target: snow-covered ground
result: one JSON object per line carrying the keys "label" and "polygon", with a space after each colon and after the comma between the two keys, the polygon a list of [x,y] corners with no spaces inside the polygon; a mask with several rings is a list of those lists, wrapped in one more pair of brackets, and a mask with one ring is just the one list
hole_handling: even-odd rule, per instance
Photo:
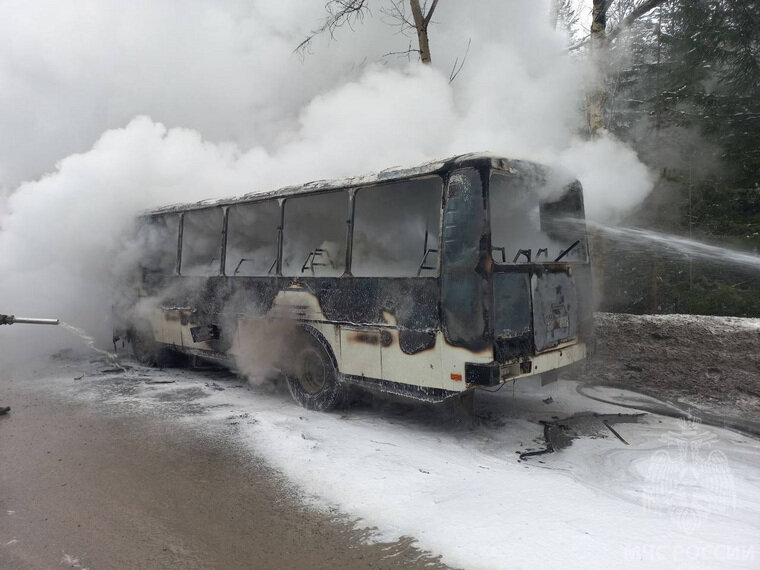
{"label": "snow-covered ground", "polygon": [[[462,421],[439,410],[395,404],[372,406],[364,403],[334,414],[311,412],[296,405],[284,390],[241,382],[231,375],[185,370],[158,371],[132,366],[125,372],[85,359],[56,360],[52,369],[36,378],[34,385],[54,390],[64,398],[87,399],[112,414],[157,414],[194,429],[224,432],[234,446],[244,443],[255,457],[282,473],[302,499],[317,508],[326,508],[355,520],[358,526],[370,528],[372,541],[414,537],[419,548],[440,556],[443,563],[462,568],[674,568],[756,568],[760,566],[760,442],[739,433],[651,414],[633,420],[631,407],[648,399],[620,389],[580,386],[565,380],[543,387],[529,379],[492,394],[480,393],[474,422]],[[566,420],[559,423],[579,437],[557,452],[520,459],[520,453],[545,447],[541,421]],[[628,415],[606,423],[587,412]]]}

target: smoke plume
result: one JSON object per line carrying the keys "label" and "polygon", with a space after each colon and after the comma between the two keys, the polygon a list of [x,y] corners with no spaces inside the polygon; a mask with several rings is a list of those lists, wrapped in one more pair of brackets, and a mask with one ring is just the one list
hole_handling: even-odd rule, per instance
{"label": "smoke plume", "polygon": [[[430,30],[433,65],[428,67],[388,53],[404,51],[410,41],[377,12],[351,29],[339,29],[334,39],[319,37],[303,60],[292,50],[324,15],[322,3],[215,0],[181,3],[165,0],[118,3],[114,0],[86,0],[70,6],[49,0],[31,3],[9,2],[0,27],[0,129],[0,292],[3,302],[0,312],[63,318],[109,344],[111,297],[126,234],[137,212],[158,205],[234,195],[317,179],[345,176],[459,153],[482,150],[559,165],[577,175],[585,186],[588,214],[608,220],[635,206],[648,193],[653,178],[631,150],[607,135],[594,142],[582,141],[584,61],[567,56],[565,37],[549,27],[545,2],[497,1],[441,2]],[[60,346],[62,333],[35,331],[35,345]],[[20,338],[19,326],[0,329],[4,345]],[[463,68],[454,81],[449,81],[452,65],[464,56],[471,42]]]}

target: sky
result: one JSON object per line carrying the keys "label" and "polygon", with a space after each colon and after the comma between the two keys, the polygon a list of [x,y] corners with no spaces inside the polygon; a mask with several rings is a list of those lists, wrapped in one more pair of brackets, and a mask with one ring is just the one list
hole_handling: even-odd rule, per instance
{"label": "sky", "polygon": [[[633,151],[607,134],[592,142],[584,137],[584,86],[594,71],[583,58],[566,54],[567,37],[549,26],[548,3],[519,0],[440,1],[430,31],[433,66],[426,67],[406,56],[386,55],[406,50],[411,42],[382,12],[379,0],[362,22],[318,38],[305,55],[294,53],[295,46],[324,19],[324,2],[241,0],[143,1],[82,0],[75,3],[1,1],[0,31],[0,291],[8,313],[62,317],[100,338],[108,338],[110,296],[124,233],[138,211],[159,205],[236,195],[324,178],[349,176],[465,152],[486,151],[562,166],[577,175],[585,186],[588,217],[608,221],[621,218],[646,196],[655,180]],[[466,55],[464,66],[454,81],[449,81],[451,68]]]}

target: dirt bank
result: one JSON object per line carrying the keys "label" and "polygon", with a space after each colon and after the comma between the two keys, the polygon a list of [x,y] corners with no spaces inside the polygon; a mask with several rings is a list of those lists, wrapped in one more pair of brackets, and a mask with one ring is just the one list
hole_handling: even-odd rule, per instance
{"label": "dirt bank", "polygon": [[596,317],[596,351],[576,376],[590,383],[625,387],[669,401],[688,405],[713,413],[754,421],[760,420],[760,319],[680,315],[637,315],[598,313]]}

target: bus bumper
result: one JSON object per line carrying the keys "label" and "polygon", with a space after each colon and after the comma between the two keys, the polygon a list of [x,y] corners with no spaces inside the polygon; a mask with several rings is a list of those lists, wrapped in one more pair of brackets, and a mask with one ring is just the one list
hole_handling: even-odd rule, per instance
{"label": "bus bumper", "polygon": [[519,359],[505,363],[494,362],[488,363],[465,363],[465,380],[468,386],[495,386],[507,381],[542,373],[557,369],[585,359],[587,355],[587,348],[585,343],[577,342],[562,345],[532,356]]}

